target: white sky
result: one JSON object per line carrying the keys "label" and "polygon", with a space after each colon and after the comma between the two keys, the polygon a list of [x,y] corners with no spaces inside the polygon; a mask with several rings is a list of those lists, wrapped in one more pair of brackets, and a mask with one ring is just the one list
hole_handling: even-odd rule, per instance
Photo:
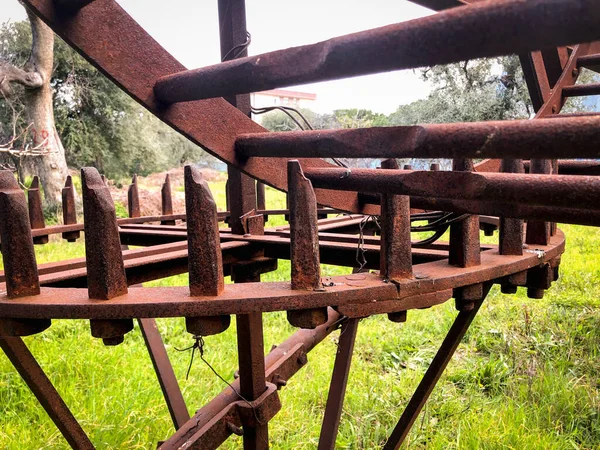
{"label": "white sky", "polygon": [[[306,0],[296,1],[272,0],[247,0],[247,25],[252,37],[252,43],[249,49],[251,55],[320,41],[333,37],[421,17],[432,12],[405,0]],[[219,63],[217,0],[117,0],[121,5],[162,45],[189,69]],[[388,114],[392,112],[401,104],[405,104],[426,96],[430,88],[412,71],[402,71],[301,86],[296,89],[317,94],[316,108],[320,113],[342,108],[364,108]],[[25,18],[24,10],[16,0],[2,0],[0,11],[0,22],[21,20]]]}

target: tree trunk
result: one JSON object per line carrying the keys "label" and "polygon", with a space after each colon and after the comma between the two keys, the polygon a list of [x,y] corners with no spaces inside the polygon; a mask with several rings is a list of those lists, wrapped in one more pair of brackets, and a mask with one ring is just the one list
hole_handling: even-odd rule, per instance
{"label": "tree trunk", "polygon": [[61,201],[62,188],[68,175],[68,170],[63,146],[55,126],[53,107],[52,89],[50,83],[53,67],[54,32],[37,17],[28,11],[32,32],[32,51],[30,59],[25,67],[27,72],[36,72],[42,76],[42,85],[35,89],[26,89],[25,102],[28,119],[32,125],[31,129],[33,146],[45,148],[48,153],[42,156],[34,156],[34,165],[44,190],[46,203],[50,206],[57,206]]}
{"label": "tree trunk", "polygon": [[53,107],[53,92],[50,84],[53,68],[54,32],[34,15],[27,11],[32,31],[32,42],[30,58],[22,69],[15,66],[5,61],[0,61],[0,94],[7,97],[12,93],[11,84],[21,84],[25,89],[24,102],[29,128],[31,144],[30,148],[16,149],[9,149],[20,158],[29,158],[36,173],[39,177],[44,190],[46,205],[54,207],[60,205],[62,188],[68,174],[68,170],[63,147],[55,126]]}

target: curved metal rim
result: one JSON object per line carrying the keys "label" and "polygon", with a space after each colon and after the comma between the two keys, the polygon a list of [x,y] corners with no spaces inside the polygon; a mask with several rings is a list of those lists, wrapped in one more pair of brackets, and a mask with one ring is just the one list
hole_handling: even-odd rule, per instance
{"label": "curved metal rim", "polygon": [[89,300],[86,289],[68,288],[43,288],[40,295],[9,300],[6,296],[0,297],[0,318],[31,319],[49,318],[84,319],[115,319],[157,317],[208,316],[292,310],[330,306],[335,307],[358,308],[365,307],[368,315],[428,307],[445,301],[432,294],[463,286],[496,281],[504,277],[530,269],[549,262],[562,254],[565,247],[565,239],[562,231],[557,231],[549,246],[541,246],[520,256],[499,255],[496,248],[481,252],[481,265],[467,268],[452,266],[444,259],[415,266],[415,278],[391,282],[387,282],[375,274],[360,274],[332,277],[333,286],[320,291],[292,291],[288,282],[268,282],[227,285],[225,291],[219,297],[190,297],[188,287],[131,288],[128,294],[109,300]]}

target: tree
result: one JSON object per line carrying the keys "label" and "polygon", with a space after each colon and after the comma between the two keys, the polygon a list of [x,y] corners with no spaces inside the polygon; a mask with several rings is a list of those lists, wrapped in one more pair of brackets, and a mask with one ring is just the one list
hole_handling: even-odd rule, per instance
{"label": "tree", "polygon": [[[62,188],[68,172],[63,146],[55,125],[53,109],[53,95],[51,83],[54,57],[54,32],[38,18],[27,11],[31,27],[31,44],[28,58],[21,68],[14,63],[18,58],[16,54],[4,53],[0,59],[0,94],[7,100],[13,95],[15,84],[24,89],[22,98],[27,124],[19,133],[19,115],[14,105],[10,105],[13,116],[10,122],[12,134],[3,129],[4,137],[1,148],[20,159],[24,156],[31,156],[35,168],[44,188],[47,203],[56,204],[60,201]],[[14,57],[12,62],[10,56]]]}
{"label": "tree", "polygon": [[[136,173],[144,175],[180,165],[188,161],[212,165],[217,161],[194,144],[171,129],[139,105],[61,40],[57,37],[54,41],[54,68],[51,74],[50,86],[53,93],[52,102],[56,128],[62,140],[66,162],[71,167],[94,166],[110,178],[124,178]],[[32,149],[29,134],[22,131],[28,129],[26,110],[26,90],[18,87],[6,101],[0,101],[0,124],[11,124],[0,128],[0,144],[12,143],[15,148]],[[29,58],[32,31],[28,22],[18,22],[0,26],[0,60],[11,61],[13,67]],[[30,157],[21,158],[25,153],[18,153],[10,160],[18,165]],[[22,172],[36,172],[37,168],[24,163]]]}

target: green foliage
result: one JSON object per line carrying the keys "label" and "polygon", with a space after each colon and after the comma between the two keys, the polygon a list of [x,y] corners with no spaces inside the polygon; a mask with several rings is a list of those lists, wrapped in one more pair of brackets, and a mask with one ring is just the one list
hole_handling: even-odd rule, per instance
{"label": "green foliage", "polygon": [[115,202],[115,209],[116,217],[119,218],[127,218],[128,216],[128,211],[127,207],[120,202]]}
{"label": "green foliage", "polygon": [[[68,164],[72,167],[93,166],[110,178],[129,176],[134,173],[145,175],[190,162],[212,164],[215,160],[202,150],[158,120],[135,102],[61,40],[56,38],[54,51],[55,67],[51,82],[54,92],[54,111],[57,129],[63,143]],[[0,27],[0,59],[7,59],[21,66],[29,57],[31,33],[28,21],[6,24]],[[18,129],[25,129],[21,91],[16,92],[10,102],[0,102],[0,126],[0,139],[7,140],[12,134],[12,128],[6,125],[12,123],[14,109],[19,114]]]}

